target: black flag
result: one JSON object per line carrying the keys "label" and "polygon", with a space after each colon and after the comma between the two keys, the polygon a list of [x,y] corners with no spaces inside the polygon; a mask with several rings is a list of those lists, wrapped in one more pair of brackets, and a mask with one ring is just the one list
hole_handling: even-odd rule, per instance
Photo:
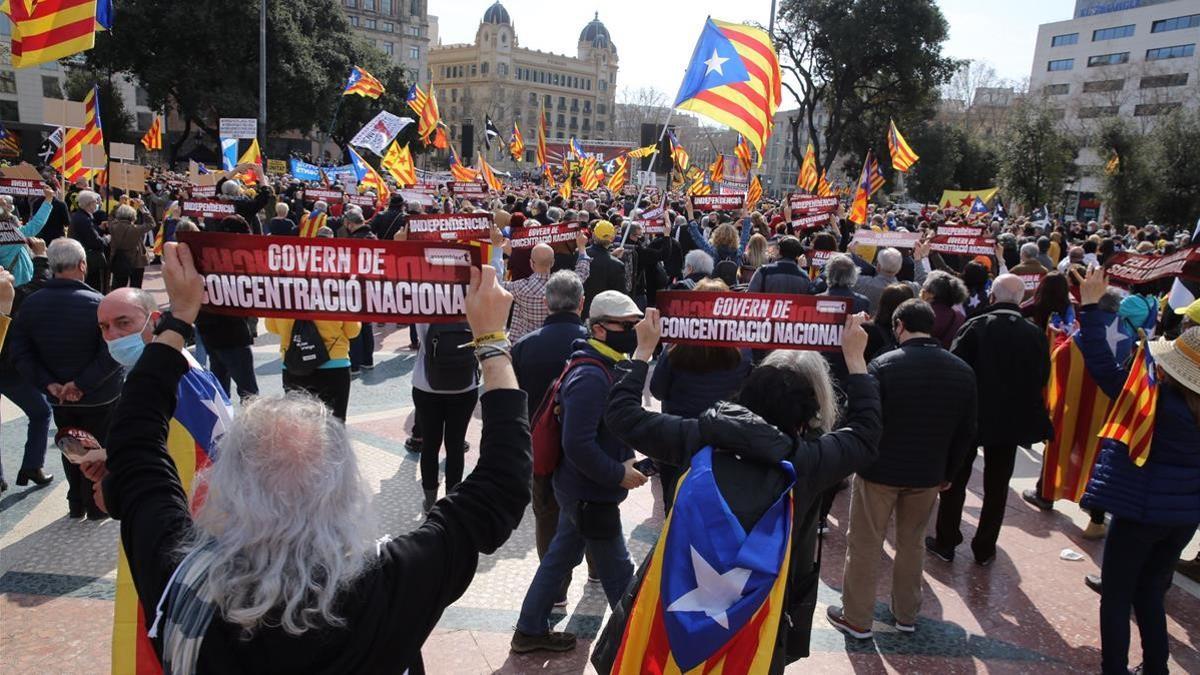
{"label": "black flag", "polygon": [[499,137],[500,133],[488,115],[485,115],[485,145],[490,151],[490,144],[492,140]]}

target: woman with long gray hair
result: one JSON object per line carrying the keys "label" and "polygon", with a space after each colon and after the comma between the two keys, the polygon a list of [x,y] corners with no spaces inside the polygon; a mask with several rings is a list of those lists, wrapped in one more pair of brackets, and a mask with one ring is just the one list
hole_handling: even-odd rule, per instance
{"label": "woman with long gray hair", "polygon": [[[178,381],[190,365],[180,352],[201,304],[203,283],[184,244],[168,244],[164,254],[164,276],[174,318],[165,320],[128,377],[109,438],[104,503],[121,525],[121,541],[165,673],[423,673],[420,649],[446,607],[463,594],[475,573],[479,553],[493,553],[514,531],[529,500],[530,439],[524,393],[519,391],[504,341],[476,347],[483,375],[483,433],[478,466],[451,495],[435,504],[424,524],[402,537],[377,539],[368,486],[362,477],[345,427],[319,400],[301,391],[258,399],[243,408],[214,449],[213,465],[199,480],[204,501],[193,518],[166,445],[168,422],[174,411]],[[474,269],[466,301],[466,316],[476,337],[503,332],[512,297],[497,284],[494,268]]]}

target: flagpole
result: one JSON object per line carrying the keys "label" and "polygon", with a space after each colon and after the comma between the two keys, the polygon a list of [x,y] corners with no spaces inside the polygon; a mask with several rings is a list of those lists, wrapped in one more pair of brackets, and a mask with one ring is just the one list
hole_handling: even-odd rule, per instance
{"label": "flagpole", "polygon": [[[674,106],[671,106],[668,110],[665,118],[662,124],[662,130],[655,146],[655,152],[652,153],[650,162],[646,171],[653,172],[661,146],[663,140],[666,136],[668,125],[674,111]],[[639,191],[635,201],[635,208],[640,209],[640,205],[642,197],[645,191],[645,185],[639,181]],[[622,235],[622,243],[624,243],[628,235],[629,230],[632,224],[632,218],[626,220]],[[664,197],[670,186],[669,174],[667,183],[664,189]]]}

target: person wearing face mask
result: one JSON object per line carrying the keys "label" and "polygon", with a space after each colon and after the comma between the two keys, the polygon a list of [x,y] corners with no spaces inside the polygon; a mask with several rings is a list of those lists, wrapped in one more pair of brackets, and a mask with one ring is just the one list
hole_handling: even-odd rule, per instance
{"label": "person wearing face mask", "polygon": [[[89,273],[86,250],[76,239],[61,238],[51,242],[47,252],[52,279],[47,280],[41,289],[25,299],[11,329],[10,359],[25,381],[48,395],[58,429],[73,427],[89,432],[105,445],[111,416],[120,395],[121,367],[111,356],[97,323],[97,312],[102,296],[83,282]],[[75,465],[64,458],[63,463],[68,482],[69,515],[74,518],[102,519],[106,517],[94,502],[92,484]]]}
{"label": "person wearing face mask", "polygon": [[589,339],[578,340],[558,392],[562,433],[562,459],[552,476],[552,484],[560,512],[556,531],[539,565],[525,597],[510,648],[515,654],[536,651],[569,651],[575,648],[576,638],[572,633],[549,631],[552,607],[562,598],[563,583],[588,552],[592,572],[597,575],[610,605],[616,607],[632,578],[634,569],[622,534],[619,506],[630,490],[645,484],[648,478],[634,467],[633,450],[603,422],[609,391],[615,378],[614,368],[639,346],[635,326],[644,315],[630,297],[615,290],[598,293],[591,304],[588,322]]}

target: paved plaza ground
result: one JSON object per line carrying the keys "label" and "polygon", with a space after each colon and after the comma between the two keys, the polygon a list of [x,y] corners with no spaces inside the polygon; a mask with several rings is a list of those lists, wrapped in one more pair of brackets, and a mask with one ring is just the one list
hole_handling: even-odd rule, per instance
{"label": "paved plaza ground", "polygon": [[[1083,575],[1098,572],[1103,543],[1084,541],[1080,535],[1087,518],[1075,504],[1059,504],[1058,511],[1043,514],[1019,499],[1020,490],[1033,485],[1040,463],[1040,449],[1019,453],[997,560],[989,569],[975,566],[965,545],[955,563],[927,560],[924,609],[916,634],[906,635],[876,621],[874,641],[860,642],[845,638],[825,621],[825,606],[840,603],[848,492],[839,496],[824,543],[824,562],[810,658],[792,665],[787,672],[858,673],[1026,673],[1099,672],[1098,596],[1083,585]],[[66,488],[56,450],[49,450],[46,465],[56,480],[45,489],[11,487],[0,500],[0,665],[8,673],[103,673],[109,670],[118,523],[72,521],[67,518]],[[531,511],[508,543],[493,556],[482,556],[476,578],[466,594],[447,611],[423,652],[430,673],[592,673],[586,661],[592,640],[606,617],[602,590],[577,573],[557,627],[579,633],[582,644],[572,655],[509,655],[508,644],[524,593],[537,565]],[[371,482],[383,534],[400,534],[421,523],[417,459],[402,447],[412,415],[408,330],[376,325],[377,367],[354,379],[348,421],[363,470]],[[1200,674],[1200,586],[1177,574],[1167,600],[1173,672]],[[654,543],[662,526],[661,493],[657,482],[633,492],[621,510],[632,556],[639,562]],[[6,399],[0,405],[0,451],[11,483],[19,465],[26,421]],[[264,394],[280,391],[280,367],[275,336],[261,335],[254,349],[259,382]],[[982,459],[978,461],[965,508],[964,533],[970,539],[980,507]],[[477,457],[479,421],[475,418],[469,430],[468,470]],[[880,583],[876,617],[887,617],[888,581]],[[165,303],[156,269],[150,271],[146,285]],[[891,544],[885,548],[881,579],[890,580]],[[1064,560],[1059,555],[1067,547],[1084,555],[1081,561]],[[1131,665],[1139,662],[1136,629]],[[1193,541],[1184,554],[1194,555],[1198,544]]]}

